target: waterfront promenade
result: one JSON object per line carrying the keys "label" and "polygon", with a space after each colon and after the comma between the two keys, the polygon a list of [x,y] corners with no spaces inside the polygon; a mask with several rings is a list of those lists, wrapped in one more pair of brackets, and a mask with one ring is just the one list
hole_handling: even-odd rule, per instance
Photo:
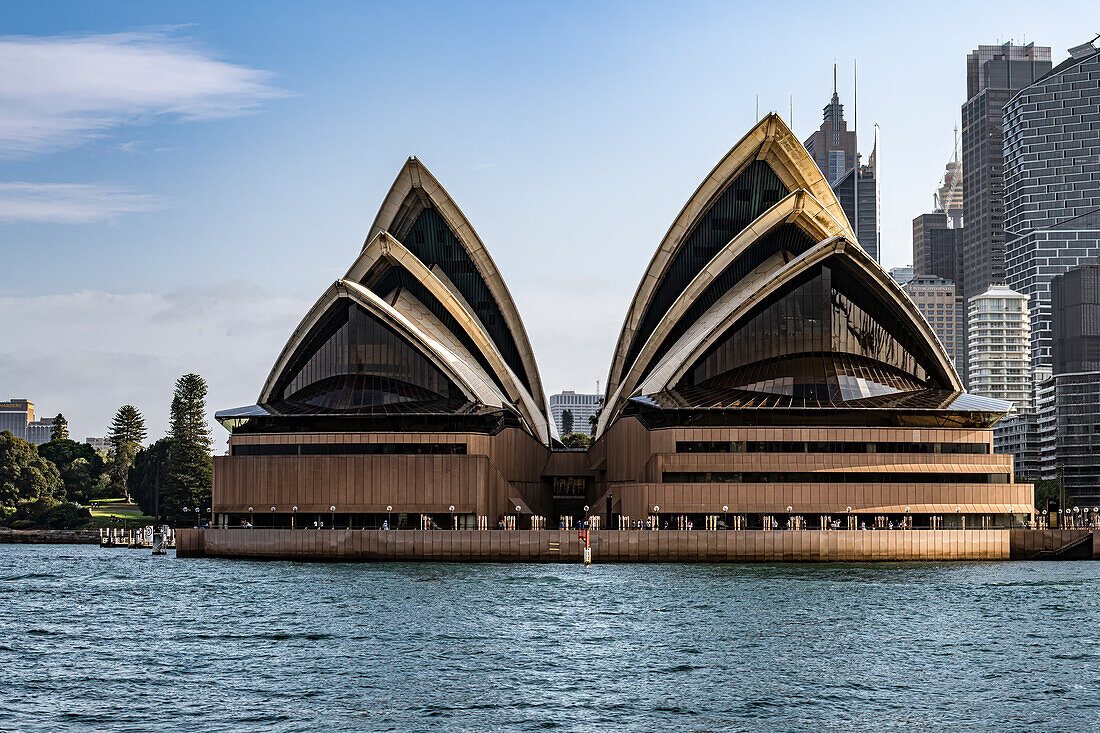
{"label": "waterfront promenade", "polygon": [[[1100,530],[973,529],[969,530],[657,530],[594,530],[589,533],[593,563],[680,562],[836,562],[1001,560],[1061,556],[1087,558],[1100,557]],[[223,557],[338,561],[535,562],[582,562],[584,542],[577,530],[479,530],[237,529],[177,529],[177,556],[182,557]]]}

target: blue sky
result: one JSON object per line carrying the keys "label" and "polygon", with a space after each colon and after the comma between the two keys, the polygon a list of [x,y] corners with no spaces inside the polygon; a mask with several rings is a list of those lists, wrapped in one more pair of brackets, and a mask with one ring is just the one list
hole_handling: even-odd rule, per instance
{"label": "blue sky", "polygon": [[834,60],[850,122],[852,61],[859,63],[861,147],[868,151],[873,122],[880,124],[884,266],[910,263],[911,218],[926,210],[952,149],[952,133],[965,93],[965,54],[977,45],[1023,39],[1052,47],[1055,64],[1100,28],[1096,3],[991,3],[836,3],[832,14],[819,3],[366,3],[354,2],[0,3],[0,399],[28,396],[45,413],[65,412],[79,438],[102,434],[116,406],[131,401],[147,413],[153,436],[164,430],[173,380],[189,370],[208,377],[211,410],[252,403],[284,341],[312,301],[351,264],[390,183],[407,155],[418,155],[463,208],[499,265],[524,318],[548,393],[570,388],[591,392],[606,373],[615,338],[643,270],[676,212],[717,160],[754,123],[756,104],[787,116],[793,96],[793,126],[802,139],[817,127],[831,91]]}

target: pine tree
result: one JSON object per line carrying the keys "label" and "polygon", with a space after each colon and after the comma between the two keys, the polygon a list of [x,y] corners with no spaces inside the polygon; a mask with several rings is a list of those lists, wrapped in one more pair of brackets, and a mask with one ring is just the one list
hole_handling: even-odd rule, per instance
{"label": "pine tree", "polygon": [[59,412],[54,418],[52,423],[50,441],[68,439],[69,435],[67,419]]}
{"label": "pine tree", "polygon": [[120,407],[116,413],[109,431],[108,438],[115,450],[127,443],[133,443],[140,446],[145,440],[147,433],[142,413],[135,406],[127,404]]}
{"label": "pine tree", "polygon": [[197,446],[208,452],[212,443],[209,427],[206,421],[206,411],[205,400],[208,388],[204,379],[196,374],[186,374],[178,379],[171,407],[169,436],[176,444]]}
{"label": "pine tree", "polygon": [[208,390],[205,380],[195,374],[187,374],[178,379],[171,407],[168,454],[161,489],[160,510],[170,521],[177,524],[192,519],[183,509],[199,506],[204,509],[210,505],[212,481],[211,435],[206,420],[205,398]]}
{"label": "pine tree", "polygon": [[147,435],[142,413],[134,406],[127,404],[119,408],[113,420],[109,431],[108,438],[112,445],[109,475],[111,485],[117,490],[121,490],[129,500],[130,495],[127,479],[129,470]]}

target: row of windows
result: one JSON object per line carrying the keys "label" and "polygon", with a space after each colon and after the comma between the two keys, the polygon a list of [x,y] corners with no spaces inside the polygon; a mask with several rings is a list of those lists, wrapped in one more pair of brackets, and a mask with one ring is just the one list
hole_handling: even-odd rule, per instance
{"label": "row of windows", "polygon": [[464,443],[445,443],[441,444],[417,443],[336,443],[334,444],[249,444],[232,446],[231,454],[235,456],[311,455],[466,455],[468,446]]}
{"label": "row of windows", "polygon": [[966,454],[988,454],[991,448],[985,443],[896,442],[867,442],[785,441],[677,441],[676,453],[915,453]]}
{"label": "row of windows", "polygon": [[938,483],[1001,484],[1011,483],[1009,474],[963,473],[931,473],[795,472],[663,472],[662,479],[664,483],[845,483],[852,484],[875,483]]}

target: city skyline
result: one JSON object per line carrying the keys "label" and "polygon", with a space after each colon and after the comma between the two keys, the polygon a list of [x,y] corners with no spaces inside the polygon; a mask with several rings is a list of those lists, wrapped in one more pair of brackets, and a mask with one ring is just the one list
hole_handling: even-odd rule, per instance
{"label": "city skyline", "polygon": [[[867,152],[875,121],[882,129],[883,266],[909,265],[910,228],[942,174],[965,93],[965,54],[976,46],[1006,40],[1014,32],[1051,49],[1056,64],[1083,40],[1028,5],[997,4],[1003,27],[981,10],[942,5],[896,11],[868,6],[843,11],[858,31],[848,47],[815,35],[808,20],[784,17],[808,43],[798,58],[777,60],[766,89],[729,73],[765,50],[762,39],[722,45],[723,33],[744,23],[765,28],[775,15],[706,4],[628,13],[626,6],[534,11],[494,5],[434,13],[335,4],[315,16],[299,9],[274,17],[252,5],[149,9],[137,4],[92,10],[73,4],[66,13],[11,5],[0,55],[10,68],[22,58],[36,58],[35,71],[0,81],[0,97],[14,113],[0,120],[0,233],[7,264],[0,305],[9,316],[0,361],[0,398],[27,397],[46,414],[66,413],[77,434],[100,435],[119,404],[137,403],[150,419],[150,438],[163,431],[173,382],[183,372],[198,371],[211,382],[210,410],[248,403],[273,354],[334,270],[363,244],[385,179],[409,153],[419,155],[459,199],[513,288],[549,393],[600,379],[636,281],[682,201],[697,182],[697,170],[727,150],[758,113],[780,111],[803,139],[820,124],[820,110],[832,91],[832,63],[839,63],[838,93],[852,121],[851,61],[859,61],[859,147]],[[419,17],[423,54],[411,59],[385,34],[354,35],[364,28],[399,27],[410,13]],[[935,26],[935,37],[923,36],[928,61],[914,70],[885,31],[900,24],[914,31]],[[895,85],[898,75],[914,84],[934,80],[919,116]],[[84,95],[62,85],[75,59],[82,60]],[[157,74],[117,73],[142,58]],[[343,49],[322,59],[310,53],[323,45]],[[610,275],[575,277],[579,264]],[[310,261],[292,263],[293,253],[307,245]],[[976,22],[941,23],[944,11]],[[554,246],[557,257],[527,257]]]}

